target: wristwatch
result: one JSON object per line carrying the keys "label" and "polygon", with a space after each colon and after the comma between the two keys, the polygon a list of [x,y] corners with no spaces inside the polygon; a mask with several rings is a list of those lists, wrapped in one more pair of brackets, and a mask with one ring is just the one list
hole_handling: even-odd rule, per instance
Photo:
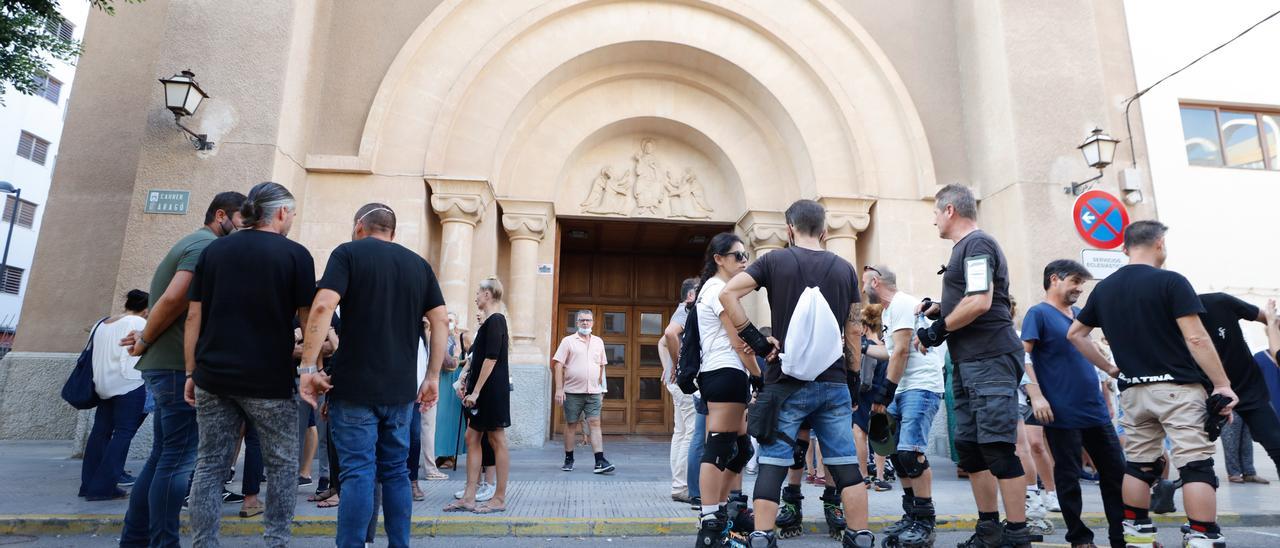
{"label": "wristwatch", "polygon": [[142,346],[147,347],[151,346],[151,343],[143,338],[142,334],[140,332],[137,339],[137,343],[141,344]]}
{"label": "wristwatch", "polygon": [[319,370],[316,365],[309,365],[307,366],[300,366],[296,368],[296,373],[300,376],[304,374],[316,374]]}

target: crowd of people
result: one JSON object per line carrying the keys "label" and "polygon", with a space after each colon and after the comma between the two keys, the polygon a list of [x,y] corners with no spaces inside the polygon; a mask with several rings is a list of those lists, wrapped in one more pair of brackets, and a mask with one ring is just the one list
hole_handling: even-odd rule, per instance
{"label": "crowd of people", "polygon": [[[1022,546],[1054,531],[1045,513],[1060,510],[1072,546],[1094,546],[1094,533],[1082,522],[1082,479],[1098,483],[1112,546],[1155,546],[1153,512],[1170,512],[1175,489],[1183,492],[1185,546],[1222,547],[1226,542],[1217,521],[1214,440],[1223,435],[1230,481],[1266,483],[1251,466],[1253,439],[1280,465],[1280,423],[1264,380],[1280,358],[1280,324],[1273,301],[1263,309],[1222,293],[1197,295],[1184,277],[1166,269],[1165,225],[1137,220],[1123,234],[1129,264],[1096,284],[1083,308],[1076,306],[1091,276],[1084,266],[1066,258],[1043,267],[1043,297],[1017,324],[1007,259],[995,237],[977,227],[977,203],[968,187],[947,185],[934,196],[938,236],[954,243],[938,300],[910,294],[889,263],[856,267],[824,247],[827,214],[817,201],[798,200],[785,211],[789,247],[752,258],[740,236],[726,232],[709,239],[700,276],[683,281],[679,301],[658,347],[674,409],[671,498],[698,510],[697,546],[770,547],[803,531],[802,481],[818,484],[828,533],[848,548],[875,546],[878,536],[868,528],[868,490],[886,491],[894,475],[901,484],[902,517],[878,533],[884,546],[932,547],[939,510],[928,453],[936,416],[945,411],[957,471],[970,482],[979,520],[963,548]],[[148,292],[130,290],[122,314],[101,319],[91,335],[95,387],[100,398],[84,459],[80,495],[91,501],[129,497],[121,546],[178,546],[179,511],[189,507],[195,544],[217,547],[222,503],[240,501],[242,518],[262,514],[267,545],[287,545],[299,485],[311,485],[314,455],[321,454],[314,503],[337,508],[337,545],[362,546],[373,538],[380,508],[390,546],[408,546],[412,502],[424,498],[418,479],[447,479],[437,465],[466,466],[466,485],[443,510],[487,514],[507,511],[510,410],[509,338],[501,281],[490,276],[476,286],[474,336],[449,312],[433,270],[422,257],[395,243],[396,213],[383,203],[367,203],[353,214],[351,241],[334,248],[320,280],[307,248],[287,238],[298,208],[287,188],[267,181],[248,191],[218,193],[207,210],[202,228],[180,239],[160,261]],[[605,455],[600,418],[608,359],[590,310],[581,310],[551,359],[554,399],[565,417],[563,471],[573,471],[580,427],[592,449],[596,475],[616,471]],[[136,479],[122,470],[130,442],[148,412],[154,414],[152,452]],[[769,326],[754,326],[740,300],[759,289],[767,290]],[[1239,324],[1241,320],[1265,323],[1270,349],[1251,356]],[[226,490],[243,446],[243,496]],[[743,491],[743,475],[755,475],[752,494]]]}

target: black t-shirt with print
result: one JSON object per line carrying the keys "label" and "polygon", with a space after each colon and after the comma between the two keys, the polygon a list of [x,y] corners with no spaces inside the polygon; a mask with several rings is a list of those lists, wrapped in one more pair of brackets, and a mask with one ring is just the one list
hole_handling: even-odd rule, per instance
{"label": "black t-shirt with print", "polygon": [[224,396],[282,399],[293,397],[295,373],[292,356],[294,343],[293,322],[299,308],[310,306],[315,290],[314,260],[305,247],[279,234],[257,230],[245,230],[211,242],[199,259],[188,292],[190,301],[201,303],[201,325],[196,347],[194,381],[201,389]]}
{"label": "black t-shirt with print", "polygon": [[990,308],[967,325],[950,334],[947,339],[949,353],[955,363],[977,360],[1022,351],[1023,347],[1013,327],[1009,294],[1009,278],[1007,262],[1002,250],[993,237],[981,230],[975,230],[963,238],[953,246],[951,257],[943,273],[943,284],[941,310],[943,316],[949,315],[966,295],[965,263],[966,259],[982,256],[988,257],[988,263],[992,276],[993,295]]}
{"label": "black t-shirt with print", "polygon": [[1239,321],[1257,321],[1260,311],[1258,307],[1231,295],[1223,293],[1208,293],[1199,296],[1205,310],[1200,316],[1220,358],[1233,390],[1240,399],[1237,408],[1245,408],[1270,404],[1270,396],[1263,378],[1245,340]]}
{"label": "black t-shirt with print", "polygon": [[[745,270],[761,287],[766,289],[771,310],[772,336],[780,342],[785,341],[791,317],[801,295],[806,288],[817,285],[822,293],[843,332],[853,303],[859,302],[858,276],[849,262],[833,253],[821,250],[812,250],[795,246],[763,255]],[[820,382],[845,383],[848,379],[843,355],[814,380]],[[781,379],[794,380],[781,373],[781,367],[769,367],[764,373],[765,383],[776,383]]]}
{"label": "black t-shirt with print", "polygon": [[335,399],[370,405],[388,405],[408,403],[416,399],[418,343],[424,332],[423,318],[428,310],[445,305],[440,287],[432,269],[423,258],[398,244],[373,238],[365,238],[340,245],[332,253],[318,288],[333,290],[340,295],[343,322],[340,343],[335,356],[340,365],[332,375],[333,388],[328,395]]}
{"label": "black t-shirt with print", "polygon": [[1128,264],[1099,282],[1076,319],[1085,325],[1103,329],[1121,374],[1118,385],[1122,391],[1130,386],[1160,382],[1209,385],[1206,377],[1191,354],[1177,322],[1177,318],[1204,313],[1204,307],[1189,282],[1178,273],[1141,264]]}

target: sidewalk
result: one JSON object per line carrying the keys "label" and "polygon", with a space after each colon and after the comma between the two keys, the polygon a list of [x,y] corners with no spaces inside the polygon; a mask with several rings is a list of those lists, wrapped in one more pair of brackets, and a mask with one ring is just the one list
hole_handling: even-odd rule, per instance
{"label": "sidewalk", "polygon": [[[618,467],[614,475],[593,475],[590,470],[591,456],[587,448],[577,448],[578,469],[570,473],[559,470],[564,455],[559,443],[547,443],[542,449],[513,451],[507,513],[497,515],[445,514],[440,510],[465,483],[460,472],[447,471],[451,480],[421,483],[428,499],[414,504],[414,536],[555,536],[692,535],[696,517],[687,504],[671,502],[666,442],[635,440],[606,440],[607,456]],[[89,502],[75,497],[81,461],[70,459],[70,442],[0,442],[0,477],[7,478],[9,495],[0,500],[0,534],[98,534],[112,537],[118,535],[127,501]],[[1269,486],[1229,484],[1219,463],[1223,485],[1217,496],[1223,525],[1280,526],[1280,481]],[[943,459],[931,461],[935,476],[934,496],[944,528],[971,528],[976,516],[968,481],[956,478],[954,464]],[[299,489],[295,536],[333,536],[337,509],[319,509],[304,499],[314,488]],[[894,522],[900,513],[900,490],[897,483],[892,491],[869,494],[873,526]],[[261,532],[261,517],[242,519],[236,515],[240,505],[224,505],[223,533],[227,535],[255,535]],[[805,485],[804,517],[811,532],[825,531],[819,499],[821,488]],[[1104,522],[1096,486],[1085,485],[1085,504],[1095,528]],[[1260,448],[1256,448],[1256,465],[1261,476],[1276,481],[1276,469]],[[1181,513],[1158,517],[1163,522],[1181,524],[1185,519]],[[136,473],[143,466],[141,461],[131,461],[126,468]],[[755,477],[746,476],[746,490],[749,494]],[[230,490],[240,491],[239,472]]]}

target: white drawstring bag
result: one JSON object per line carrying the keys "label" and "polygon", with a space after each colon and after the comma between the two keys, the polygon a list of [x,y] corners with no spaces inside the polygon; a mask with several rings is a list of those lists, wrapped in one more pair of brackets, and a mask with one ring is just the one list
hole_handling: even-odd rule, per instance
{"label": "white drawstring bag", "polygon": [[[817,284],[810,285],[805,279],[806,288],[799,298],[789,323],[783,347],[786,351],[779,355],[783,374],[804,381],[812,381],[843,355],[841,330],[834,315]],[[836,261],[833,256],[819,283],[824,279]]]}

